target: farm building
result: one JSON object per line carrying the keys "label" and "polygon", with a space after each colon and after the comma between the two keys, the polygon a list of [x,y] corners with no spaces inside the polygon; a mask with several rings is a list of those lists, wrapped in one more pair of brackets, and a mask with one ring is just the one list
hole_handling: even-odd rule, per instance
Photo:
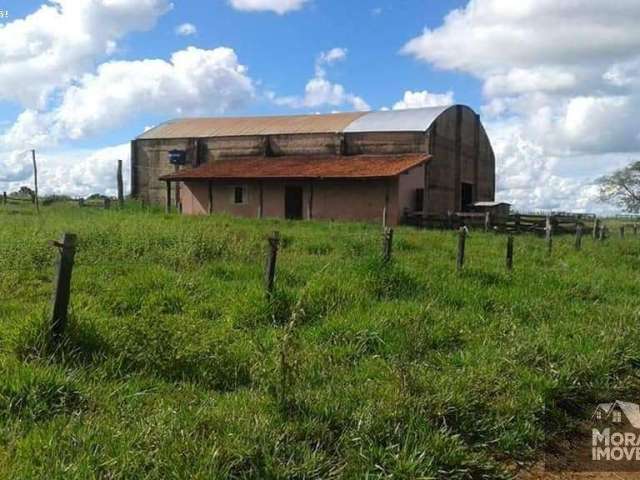
{"label": "farm building", "polygon": [[322,219],[380,221],[385,217],[388,224],[398,224],[408,215],[433,214],[470,210],[477,201],[494,201],[495,183],[495,160],[490,142],[477,114],[469,106],[456,106],[392,111],[242,118],[200,118],[169,121],[146,132],[132,142],[132,194],[144,202],[179,206],[185,214],[202,214],[224,212],[247,217],[275,217],[295,219]]}

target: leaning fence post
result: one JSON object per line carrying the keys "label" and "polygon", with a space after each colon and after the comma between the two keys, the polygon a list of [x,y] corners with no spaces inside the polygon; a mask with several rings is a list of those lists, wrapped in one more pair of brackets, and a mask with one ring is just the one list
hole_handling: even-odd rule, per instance
{"label": "leaning fence post", "polygon": [[384,263],[388,263],[392,257],[392,247],[394,230],[391,228],[385,228],[383,235],[383,246],[382,259]]}
{"label": "leaning fence post", "polygon": [[514,243],[514,239],[513,235],[509,235],[507,239],[506,260],[506,267],[509,272],[513,269],[513,263]]}
{"label": "leaning fence post", "polygon": [[458,240],[457,263],[457,271],[461,271],[464,265],[465,253],[466,231],[465,227],[460,227],[458,235]]}
{"label": "leaning fence post", "polygon": [[268,297],[272,296],[275,284],[275,278],[277,257],[280,240],[280,236],[278,231],[274,231],[268,239],[268,251],[265,274],[265,286]]}
{"label": "leaning fence post", "polygon": [[552,226],[551,219],[548,215],[546,218],[545,235],[545,237],[547,249],[547,254],[550,255],[552,254],[553,243],[552,234]]}
{"label": "leaning fence post", "polygon": [[581,225],[577,225],[576,230],[575,244],[575,248],[577,251],[581,250],[582,239],[583,233],[583,229]]}
{"label": "leaning fence post", "polygon": [[74,261],[76,242],[77,238],[75,234],[69,233],[64,233],[60,242],[53,242],[53,245],[59,248],[60,254],[55,279],[55,287],[53,299],[53,309],[51,321],[51,331],[53,340],[58,343],[66,327],[70,294],[71,279]]}
{"label": "leaning fence post", "polygon": [[596,218],[594,221],[593,232],[593,238],[594,240],[598,239],[598,237],[600,230],[600,223],[599,219]]}

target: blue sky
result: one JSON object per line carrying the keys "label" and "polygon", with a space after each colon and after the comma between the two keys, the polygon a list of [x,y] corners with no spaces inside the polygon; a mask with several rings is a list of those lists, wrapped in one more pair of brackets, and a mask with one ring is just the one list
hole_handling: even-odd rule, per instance
{"label": "blue sky", "polygon": [[41,160],[44,191],[82,195],[97,191],[112,192],[114,158],[128,158],[127,142],[146,128],[175,116],[248,115],[346,111],[355,109],[414,108],[454,102],[467,104],[480,113],[497,155],[498,197],[524,209],[601,210],[608,208],[598,202],[595,178],[640,157],[640,130],[635,119],[640,115],[640,31],[634,21],[640,17],[640,1],[577,0],[569,3],[550,0],[362,0],[349,2],[332,0],[25,0],[0,0],[0,11],[7,10],[9,17],[0,19],[0,189],[11,190],[32,181],[26,149],[37,148]]}

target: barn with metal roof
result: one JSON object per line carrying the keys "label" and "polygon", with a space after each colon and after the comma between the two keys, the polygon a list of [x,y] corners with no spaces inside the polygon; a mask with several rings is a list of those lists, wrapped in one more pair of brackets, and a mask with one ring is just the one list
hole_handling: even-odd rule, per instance
{"label": "barn with metal roof", "polygon": [[380,221],[395,225],[411,215],[467,211],[476,201],[494,201],[495,183],[495,159],[490,142],[477,114],[469,106],[453,106],[392,111],[341,113],[322,115],[202,118],[171,120],[147,131],[132,142],[132,194],[143,201],[175,207],[188,214],[202,214],[224,212],[247,217],[278,217],[296,219],[322,219]]}

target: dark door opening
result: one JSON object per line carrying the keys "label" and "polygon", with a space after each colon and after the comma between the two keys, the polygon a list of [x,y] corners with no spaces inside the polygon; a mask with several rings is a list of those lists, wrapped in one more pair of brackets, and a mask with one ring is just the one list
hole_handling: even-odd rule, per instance
{"label": "dark door opening", "polygon": [[461,183],[461,212],[467,212],[471,211],[473,202],[473,184],[465,183]]}
{"label": "dark door opening", "polygon": [[303,218],[303,188],[296,186],[285,186],[285,218],[295,220]]}

